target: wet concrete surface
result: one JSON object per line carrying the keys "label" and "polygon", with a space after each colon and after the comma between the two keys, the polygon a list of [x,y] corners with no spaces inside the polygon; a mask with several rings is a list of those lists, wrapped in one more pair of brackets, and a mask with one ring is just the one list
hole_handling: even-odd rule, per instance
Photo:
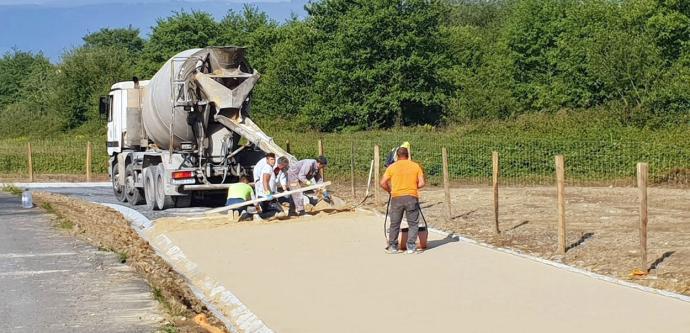
{"label": "wet concrete surface", "polygon": [[[117,254],[99,250],[77,239],[54,226],[51,217],[38,208],[20,209],[20,198],[0,192],[0,287],[0,332],[154,332],[160,328],[164,319],[161,307],[154,299],[149,286],[126,264],[121,263]],[[82,196],[94,201],[99,199],[106,200],[104,190],[78,189]]]}

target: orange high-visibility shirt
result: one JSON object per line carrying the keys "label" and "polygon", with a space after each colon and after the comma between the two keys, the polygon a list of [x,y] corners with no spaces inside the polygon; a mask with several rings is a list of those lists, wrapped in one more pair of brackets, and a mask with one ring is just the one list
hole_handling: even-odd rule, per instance
{"label": "orange high-visibility shirt", "polygon": [[384,177],[390,177],[391,193],[392,197],[409,196],[419,197],[418,190],[418,178],[423,175],[422,168],[415,162],[408,160],[399,160],[388,167],[385,172]]}

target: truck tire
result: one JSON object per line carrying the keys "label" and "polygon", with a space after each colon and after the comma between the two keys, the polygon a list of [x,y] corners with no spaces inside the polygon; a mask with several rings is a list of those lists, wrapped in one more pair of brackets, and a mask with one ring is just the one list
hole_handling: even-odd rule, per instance
{"label": "truck tire", "polygon": [[144,168],[143,175],[144,189],[144,193],[146,205],[148,210],[155,210],[157,205],[156,198],[156,192],[157,170],[155,166],[153,166]]}
{"label": "truck tire", "polygon": [[144,203],[144,195],[143,191],[135,186],[135,180],[136,174],[134,168],[135,167],[131,164],[126,167],[125,176],[125,183],[124,190],[125,196],[130,205],[135,206]]}
{"label": "truck tire", "polygon": [[116,199],[121,202],[125,202],[127,201],[124,190],[124,186],[117,184],[117,180],[119,176],[118,170],[118,166],[117,162],[115,162],[112,168],[111,172],[111,176],[113,191]]}
{"label": "truck tire", "polygon": [[156,205],[159,210],[164,210],[169,208],[173,208],[175,204],[174,197],[169,195],[165,195],[165,170],[163,164],[157,165],[156,180],[156,189],[155,193],[156,201]]}

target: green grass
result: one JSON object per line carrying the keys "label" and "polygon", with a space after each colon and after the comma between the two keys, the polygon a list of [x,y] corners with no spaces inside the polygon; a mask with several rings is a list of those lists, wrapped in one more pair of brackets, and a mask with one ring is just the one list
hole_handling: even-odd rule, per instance
{"label": "green grass", "polygon": [[61,229],[70,230],[74,228],[74,223],[68,219],[64,218],[50,203],[44,202],[39,206],[48,213],[55,215],[55,226]]}
{"label": "green grass", "polygon": [[8,185],[3,185],[2,189],[0,189],[4,192],[6,192],[16,196],[20,196],[21,195],[23,191],[17,187],[11,184],[6,184]]}
{"label": "green grass", "polygon": [[168,323],[161,327],[160,332],[165,333],[178,333],[179,331],[175,325],[171,323]]}
{"label": "green grass", "polygon": [[[577,184],[616,185],[634,185],[636,162],[648,162],[650,166],[650,181],[660,184],[687,185],[690,178],[690,124],[655,130],[621,125],[615,120],[587,112],[571,113],[564,112],[556,114],[533,114],[504,121],[478,121],[451,128],[420,127],[348,133],[291,132],[266,128],[266,133],[273,137],[276,143],[284,147],[289,139],[291,152],[299,158],[314,158],[318,153],[317,140],[323,140],[325,152],[330,161],[326,176],[333,180],[349,180],[351,157],[355,162],[355,172],[358,184],[366,181],[374,145],[381,145],[381,166],[389,150],[404,141],[412,142],[412,158],[421,163],[432,186],[442,183],[442,146],[448,149],[449,174],[452,182],[463,183],[489,184],[491,180],[491,152],[499,151],[501,184],[512,185],[548,184],[554,182],[554,155],[565,154],[567,182]],[[32,141],[35,173],[83,174],[86,142],[92,141],[94,149],[94,173],[105,173],[107,169],[104,137],[65,136],[47,140],[31,140],[27,138],[0,140],[0,174],[26,173],[26,143]]]}

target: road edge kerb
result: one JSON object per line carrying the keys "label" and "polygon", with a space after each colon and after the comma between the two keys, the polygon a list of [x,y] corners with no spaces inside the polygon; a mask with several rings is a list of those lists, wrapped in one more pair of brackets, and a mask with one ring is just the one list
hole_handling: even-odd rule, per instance
{"label": "road edge kerb", "polygon": [[155,239],[149,239],[145,231],[153,226],[153,222],[134,209],[116,204],[93,202],[116,210],[127,220],[131,223],[132,229],[151,245],[157,255],[164,259],[174,270],[186,279],[187,284],[200,301],[220,320],[225,324],[226,328],[232,332],[243,333],[274,333],[260,319],[229,290],[221,284],[200,271],[197,264],[188,259],[182,250],[178,246],[173,244],[172,240],[163,234],[158,235]]}
{"label": "road edge kerb", "polygon": [[0,187],[8,186],[10,185],[19,188],[33,189],[34,188],[72,188],[95,187],[111,187],[113,183],[109,182],[91,182],[67,183],[63,182],[57,183],[28,183],[10,182],[5,183],[0,183]]}
{"label": "road edge kerb", "polygon": [[[499,247],[459,235],[456,233],[451,233],[428,226],[428,230],[445,237],[452,236],[458,237],[458,240],[467,243],[497,251],[544,264],[563,270],[587,276],[599,280],[618,285],[635,289],[639,291],[655,294],[661,296],[669,297],[677,300],[690,303],[690,296],[685,295],[670,291],[653,288],[626,281],[616,278],[600,274],[546,259],[530,255],[511,249]],[[360,210],[364,212],[372,213],[383,219],[386,216],[375,210],[364,208],[356,208],[356,210]]]}

